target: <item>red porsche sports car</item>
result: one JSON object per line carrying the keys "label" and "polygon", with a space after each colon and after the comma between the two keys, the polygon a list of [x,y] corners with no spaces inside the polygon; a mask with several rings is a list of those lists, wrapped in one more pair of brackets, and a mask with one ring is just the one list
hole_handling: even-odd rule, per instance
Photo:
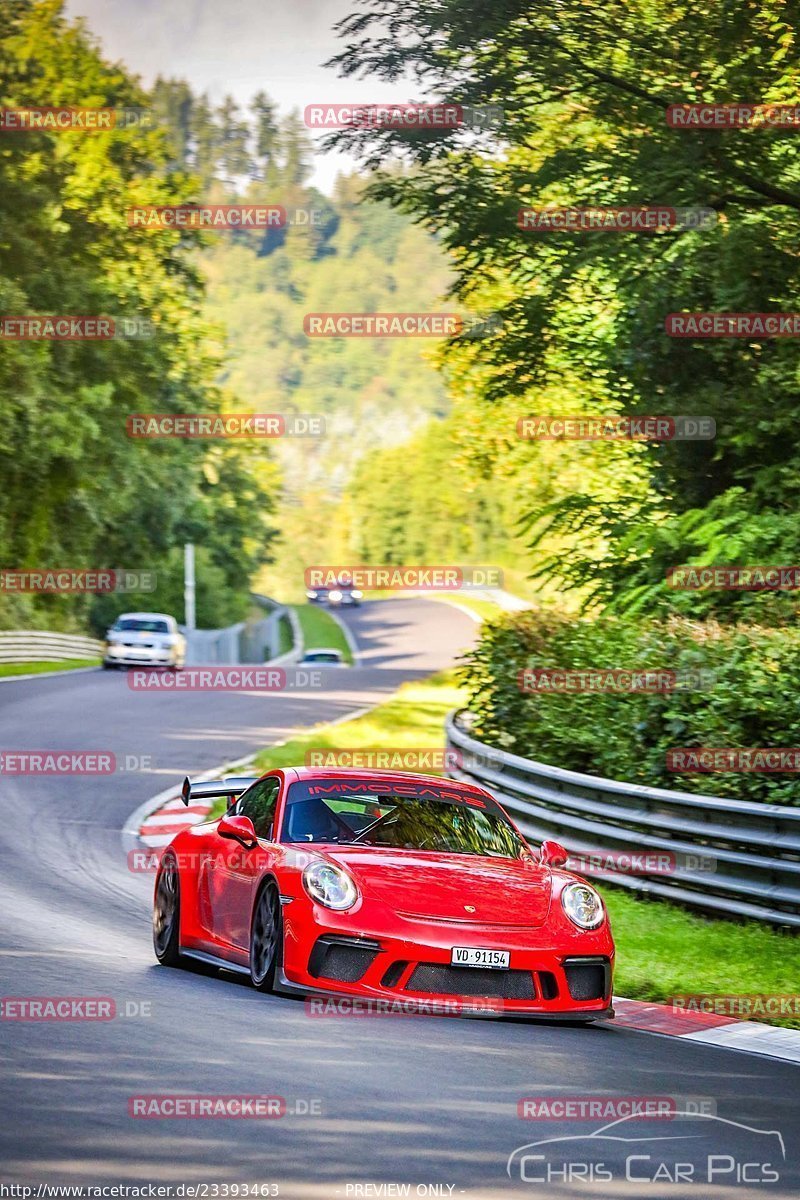
{"label": "red porsche sports car", "polygon": [[164,851],[157,870],[153,922],[155,954],[162,964],[174,966],[184,955],[249,974],[255,987],[266,992],[340,994],[379,1001],[486,1002],[508,1014],[586,1021],[612,1017],[611,994],[614,945],[604,905],[594,888],[564,868],[567,852],[553,841],[533,850],[496,800],[480,787],[437,777],[391,772],[298,768],[274,770],[259,778],[236,778],[182,786],[185,803],[196,797],[227,796],[229,808],[220,819],[198,823],[179,833]]}

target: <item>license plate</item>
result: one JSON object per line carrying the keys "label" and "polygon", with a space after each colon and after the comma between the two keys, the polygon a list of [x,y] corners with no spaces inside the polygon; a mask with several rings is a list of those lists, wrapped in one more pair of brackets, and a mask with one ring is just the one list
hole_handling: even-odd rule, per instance
{"label": "license plate", "polygon": [[510,959],[510,952],[490,949],[463,947],[453,947],[451,953],[451,966],[469,966],[496,969],[505,969],[509,967]]}

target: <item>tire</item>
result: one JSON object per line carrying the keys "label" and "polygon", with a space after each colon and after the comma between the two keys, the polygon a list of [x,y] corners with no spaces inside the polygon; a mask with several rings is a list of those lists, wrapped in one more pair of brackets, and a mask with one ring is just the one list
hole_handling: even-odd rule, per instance
{"label": "tire", "polygon": [[104,670],[112,670],[116,668],[116,664],[109,661],[104,660],[102,665]]}
{"label": "tire", "polygon": [[171,967],[178,966],[180,959],[179,937],[180,931],[180,883],[177,863],[172,855],[167,855],[160,865],[156,883],[153,914],[153,943],[155,955],[161,965]]}
{"label": "tire", "polygon": [[274,987],[275,979],[282,952],[282,919],[279,895],[275,883],[268,883],[260,893],[254,909],[251,927],[250,946],[250,975],[253,986],[261,992],[271,992]]}

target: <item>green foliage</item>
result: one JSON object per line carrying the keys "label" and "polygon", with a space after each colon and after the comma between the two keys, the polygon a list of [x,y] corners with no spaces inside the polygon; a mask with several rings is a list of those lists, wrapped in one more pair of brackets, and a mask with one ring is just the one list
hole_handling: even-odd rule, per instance
{"label": "green foliage", "polygon": [[[541,522],[537,559],[526,548],[527,523],[519,518],[533,505],[561,504],[558,498],[590,488],[601,502],[624,513],[648,501],[642,447],[629,444],[577,446],[571,454],[558,442],[533,447],[516,436],[516,419],[528,413],[524,405],[489,406],[456,397],[451,413],[442,420],[432,420],[400,446],[369,456],[359,464],[338,514],[339,524],[349,531],[351,550],[357,559],[369,562],[466,562],[491,564],[504,570],[510,591],[529,591],[524,576],[534,565],[538,599],[577,609],[577,596],[587,604],[596,600],[597,580],[590,569],[575,580],[574,589],[568,574],[583,562],[564,554],[564,546],[575,546],[575,531],[567,527],[559,506],[559,521]],[[551,389],[542,407],[557,412],[572,381]],[[596,525],[587,522],[587,557],[601,553],[601,537]],[[545,570],[551,558],[558,564],[552,571]]]}
{"label": "green foliage", "polygon": [[[600,5],[564,0],[554,8],[512,0],[493,5],[413,0],[399,12],[392,0],[376,0],[341,24],[346,47],[336,61],[344,74],[396,79],[412,72],[428,95],[473,106],[498,105],[506,113],[500,131],[458,132],[422,139],[389,129],[344,130],[331,139],[380,171],[371,190],[439,234],[455,265],[454,294],[460,299],[491,304],[504,321],[501,332],[467,349],[451,347],[456,373],[471,370],[473,395],[505,408],[513,401],[543,414],[555,380],[593,381],[595,387],[565,390],[561,415],[614,412],[713,416],[717,440],[646,445],[649,496],[609,496],[616,459],[610,454],[605,475],[531,499],[532,561],[544,575],[586,599],[628,607],[656,601],[668,609],[675,598],[656,584],[689,550],[696,562],[729,561],[746,552],[753,561],[791,562],[800,463],[795,432],[800,369],[797,339],[674,339],[663,330],[666,314],[683,311],[797,311],[800,305],[795,233],[800,201],[800,165],[794,133],[761,127],[692,132],[668,127],[664,111],[672,103],[754,100],[795,103],[798,89],[796,6],[789,0],[722,0],[711,9],[697,0],[641,0]],[[515,220],[522,206],[651,204],[713,208],[717,224],[703,230],[675,229],[649,235],[519,231]],[[711,605],[728,619],[750,614],[751,597]],[[564,460],[576,464],[583,448],[563,445]],[[549,555],[540,537],[543,527],[557,539]],[[530,447],[531,470],[538,470],[541,448]],[[411,165],[405,172],[388,165],[393,158]],[[760,606],[763,621],[774,617],[770,604]],[[744,536],[733,514],[747,518]],[[710,608],[702,597],[694,612]]]}
{"label": "green foliage", "polygon": [[[450,280],[448,265],[436,241],[387,204],[363,202],[364,183],[356,177],[340,177],[330,198],[307,184],[313,146],[296,113],[279,117],[268,95],[259,92],[245,114],[229,99],[216,112],[183,81],[158,79],[153,92],[156,112],[165,124],[172,168],[193,174],[217,200],[277,201],[286,207],[291,223],[280,230],[234,233],[209,239],[195,260],[206,284],[204,315],[222,369],[218,378],[228,407],[251,412],[311,413],[325,417],[328,435],[320,439],[285,439],[274,445],[284,479],[280,521],[282,537],[275,550],[278,561],[260,577],[264,588],[293,596],[307,564],[352,553],[346,508],[352,471],[372,450],[401,443],[430,416],[441,416],[448,407],[444,381],[435,372],[430,344],[392,339],[311,339],[304,331],[304,316],[311,311],[437,311]],[[336,509],[344,492],[344,508]]]}
{"label": "green foliage", "polygon": [[[535,528],[534,547],[557,534],[573,548],[566,558],[545,557],[533,577],[579,590],[584,597],[584,609],[600,605],[607,611],[631,615],[673,612],[698,618],[711,617],[722,621],[749,620],[776,625],[795,624],[798,604],[793,591],[742,591],[707,588],[686,591],[669,583],[668,571],[678,565],[710,566],[787,564],[800,562],[800,532],[794,513],[764,510],[753,515],[749,495],[741,488],[731,488],[704,507],[671,514],[651,495],[641,500],[605,502],[583,493],[552,502],[527,515],[520,524],[523,529]],[[591,553],[591,546],[605,546],[605,556]]]}
{"label": "green foliage", "polygon": [[[592,621],[569,619],[556,614],[531,611],[489,622],[460,673],[469,695],[468,707],[475,716],[475,736],[491,745],[564,768],[651,786],[776,803],[800,804],[800,788],[793,775],[754,773],[678,773],[667,770],[666,755],[669,749],[692,747],[790,747],[800,745],[800,699],[794,682],[800,646],[800,630],[702,623],[674,617],[665,622],[605,616]],[[524,693],[519,686],[519,673],[527,668],[658,670],[711,673],[707,687],[656,693],[613,691]]]}
{"label": "green foliage", "polygon": [[[641,899],[620,888],[608,886],[598,881],[611,920],[617,951],[615,967],[615,994],[628,998],[667,1003],[675,996],[690,994],[743,995],[780,995],[793,993],[800,968],[800,941],[794,932],[774,929],[757,922],[739,922],[711,919],[660,901]],[[793,1017],[767,1021],[787,1027],[800,1027],[800,1019]]]}
{"label": "green foliage", "polygon": [[[152,611],[176,614],[181,618],[184,608],[184,560],[183,547],[172,548],[162,561],[157,572],[154,590],[121,594],[109,593],[96,597],[91,609],[91,628],[97,636],[102,636],[120,613],[135,611]],[[214,629],[234,624],[245,619],[249,605],[248,597],[241,580],[234,577],[233,586],[229,583],[225,570],[216,563],[209,549],[199,545],[195,555],[196,583],[196,623],[198,628]]]}
{"label": "green foliage", "polygon": [[[405,442],[429,417],[440,417],[448,407],[445,383],[436,370],[426,339],[310,338],[304,331],[304,316],[314,312],[441,311],[450,273],[436,241],[386,204],[362,203],[363,185],[355,178],[339,178],[332,198],[321,198],[313,188],[299,187],[292,191],[292,204],[319,216],[317,224],[290,229],[285,240],[267,243],[259,236],[221,237],[203,252],[200,262],[207,281],[207,316],[225,327],[226,367],[221,381],[246,411],[315,414],[325,418],[326,434],[323,438],[286,438],[274,443],[284,480],[277,562],[262,575],[263,588],[290,597],[310,562],[349,561],[341,556],[351,554],[348,511],[352,475],[359,463]],[[283,200],[288,182],[275,193]]]}
{"label": "green foliage", "polygon": [[[218,411],[223,399],[214,382],[219,367],[201,307],[201,286],[193,256],[198,234],[168,231],[151,234],[127,228],[126,209],[139,204],[179,203],[194,197],[197,182],[183,171],[170,136],[158,129],[129,127],[100,132],[19,132],[0,135],[0,309],[9,314],[98,314],[152,321],[153,337],[99,341],[3,341],[0,346],[0,559],[6,567],[118,567],[155,571],[174,595],[175,548],[190,539],[207,548],[209,577],[218,591],[246,589],[248,576],[269,557],[274,470],[238,447],[208,448],[201,442],[131,440],[125,432],[126,415],[142,410],[169,413]],[[68,23],[57,0],[12,4],[0,35],[2,105],[80,105],[149,108],[149,97],[120,66],[106,63],[80,23]],[[92,597],[0,598],[0,625],[81,626],[92,616]],[[105,601],[94,607],[95,627],[103,623]],[[174,97],[176,112],[185,110],[186,95]],[[208,600],[215,609],[226,605],[219,595]]]}

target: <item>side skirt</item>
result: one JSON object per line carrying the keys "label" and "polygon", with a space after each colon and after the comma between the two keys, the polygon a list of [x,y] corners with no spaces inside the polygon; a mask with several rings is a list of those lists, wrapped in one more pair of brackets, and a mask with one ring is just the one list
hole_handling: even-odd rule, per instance
{"label": "side skirt", "polygon": [[248,968],[200,950],[181,948],[181,956],[194,959],[227,971],[245,975],[249,977],[249,972]]}

